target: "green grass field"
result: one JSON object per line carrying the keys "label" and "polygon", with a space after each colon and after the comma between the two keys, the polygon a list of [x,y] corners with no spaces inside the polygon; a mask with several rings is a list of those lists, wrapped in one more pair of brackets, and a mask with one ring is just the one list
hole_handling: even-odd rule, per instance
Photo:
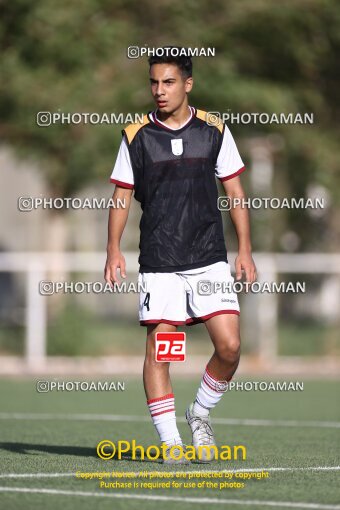
{"label": "green grass field", "polygon": [[[219,444],[244,444],[247,449],[247,461],[216,461],[207,465],[194,464],[171,469],[157,462],[134,460],[100,460],[96,454],[96,444],[102,440],[135,440],[142,445],[158,444],[158,439],[149,419],[141,380],[120,379],[125,382],[125,392],[62,392],[36,393],[36,380],[0,380],[1,408],[0,412],[1,442],[0,508],[8,510],[21,509],[79,509],[156,509],[169,510],[175,507],[186,510],[220,507],[243,509],[260,508],[292,509],[299,508],[333,510],[340,508],[340,492],[339,469],[330,469],[339,466],[340,423],[339,384],[332,381],[305,381],[303,392],[230,392],[225,395],[220,405],[213,413],[215,434]],[[245,468],[269,470],[269,479],[246,481],[243,489],[200,489],[196,488],[146,489],[100,489],[98,480],[80,480],[75,477],[75,472],[122,471],[202,471],[241,470]],[[197,380],[176,380],[174,386],[179,427],[184,441],[190,442],[189,428],[183,419],[186,406],[193,398],[198,382]],[[79,381],[83,378],[68,377],[60,380]],[[111,379],[103,376],[100,381]],[[203,479],[192,479],[197,483]]]}

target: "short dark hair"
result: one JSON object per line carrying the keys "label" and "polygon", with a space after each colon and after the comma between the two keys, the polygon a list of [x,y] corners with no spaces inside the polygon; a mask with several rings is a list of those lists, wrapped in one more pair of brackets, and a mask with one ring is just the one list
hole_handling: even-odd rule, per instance
{"label": "short dark hair", "polygon": [[[162,48],[165,50],[162,55],[159,56],[155,55],[148,58],[150,69],[153,64],[160,64],[165,63],[174,64],[180,69],[182,76],[186,79],[192,76],[192,71],[193,67],[191,57],[185,55],[181,55],[181,51],[187,54],[187,52],[185,48],[173,46],[169,46]],[[178,50],[172,52],[171,49]]]}

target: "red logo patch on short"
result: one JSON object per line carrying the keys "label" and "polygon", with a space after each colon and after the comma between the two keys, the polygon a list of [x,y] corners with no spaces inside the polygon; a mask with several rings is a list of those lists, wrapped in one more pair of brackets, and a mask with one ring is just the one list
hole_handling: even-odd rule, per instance
{"label": "red logo patch on short", "polygon": [[156,353],[155,358],[157,362],[181,362],[185,361],[186,352],[185,348],[186,332],[157,332],[156,335]]}

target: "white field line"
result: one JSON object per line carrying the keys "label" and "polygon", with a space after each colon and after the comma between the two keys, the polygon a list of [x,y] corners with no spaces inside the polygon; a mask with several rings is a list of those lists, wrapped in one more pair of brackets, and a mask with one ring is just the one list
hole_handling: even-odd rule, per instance
{"label": "white field line", "polygon": [[[0,420],[44,420],[97,421],[107,421],[130,422],[138,423],[143,422],[151,422],[150,416],[123,415],[89,414],[64,414],[42,413],[10,413],[2,412],[0,415]],[[279,426],[284,427],[296,427],[335,428],[340,428],[340,422],[326,421],[307,421],[285,420],[240,419],[224,418],[213,418],[213,424],[216,425],[254,426],[275,427]],[[176,419],[180,423],[187,423],[185,418],[180,417]]]}
{"label": "white field line", "polygon": [[[166,473],[187,474],[187,473],[200,475],[202,473],[226,473],[249,472],[260,472],[264,471],[273,472],[282,472],[305,471],[340,471],[340,466],[308,466],[304,467],[275,467],[247,468],[216,470],[206,470],[208,469],[196,470],[178,471],[170,472],[166,471]],[[67,472],[63,473],[6,473],[0,474],[0,478],[46,478],[69,477],[76,476],[76,472]],[[141,471],[126,471],[130,474],[132,473],[137,479]],[[106,473],[106,471],[98,471],[98,473]],[[112,473],[112,471],[107,471],[107,473]],[[153,478],[162,478],[161,476]],[[98,479],[96,476],[92,479]],[[120,479],[124,479],[124,477],[119,477]],[[120,471],[120,473],[124,473],[124,471]],[[113,476],[110,478],[118,478]],[[150,471],[151,474],[153,471]]]}
{"label": "white field line", "polygon": [[294,508],[310,510],[340,510],[340,505],[334,505],[314,503],[300,502],[257,500],[228,499],[206,498],[181,497],[154,495],[143,495],[120,493],[91,492],[59,490],[54,489],[14,488],[0,487],[0,492],[38,493],[42,494],[72,496],[91,497],[100,497],[118,499],[132,499],[137,500],[173,502],[185,503],[204,504],[204,505],[211,504],[236,505],[251,506],[260,506]]}

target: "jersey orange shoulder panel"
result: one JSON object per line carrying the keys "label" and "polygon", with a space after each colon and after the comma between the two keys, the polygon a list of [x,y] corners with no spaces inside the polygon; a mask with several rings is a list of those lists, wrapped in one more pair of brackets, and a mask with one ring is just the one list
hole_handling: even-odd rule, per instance
{"label": "jersey orange shoulder panel", "polygon": [[125,131],[128,141],[129,145],[130,144],[137,133],[142,127],[146,125],[150,122],[147,115],[143,115],[143,122],[141,123],[136,123],[130,124],[125,128],[124,129],[124,133]]}

